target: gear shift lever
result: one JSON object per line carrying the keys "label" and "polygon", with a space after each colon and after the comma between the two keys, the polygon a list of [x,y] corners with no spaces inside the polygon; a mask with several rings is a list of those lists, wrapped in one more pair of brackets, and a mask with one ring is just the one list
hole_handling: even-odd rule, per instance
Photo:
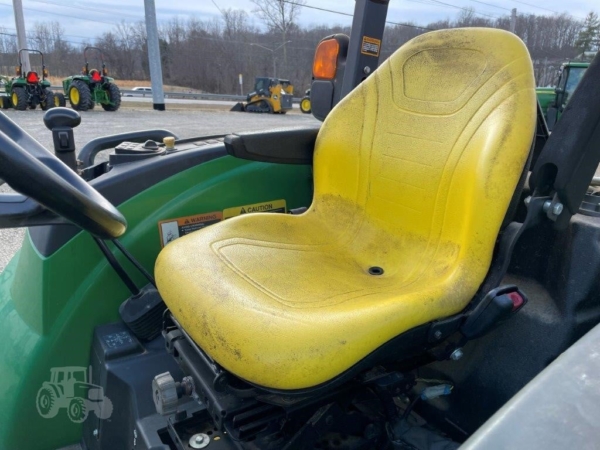
{"label": "gear shift lever", "polygon": [[57,157],[74,171],[77,172],[77,164],[75,152],[75,145],[73,128],[78,126],[81,122],[81,116],[77,111],[62,107],[57,107],[49,110],[45,113],[43,118],[45,126],[52,131],[54,150]]}

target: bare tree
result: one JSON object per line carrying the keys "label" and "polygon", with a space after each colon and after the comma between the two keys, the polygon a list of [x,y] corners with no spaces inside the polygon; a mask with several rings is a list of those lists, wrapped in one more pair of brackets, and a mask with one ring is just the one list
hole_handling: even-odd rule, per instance
{"label": "bare tree", "polygon": [[287,47],[288,35],[301,11],[301,7],[306,4],[306,0],[250,0],[257,6],[254,10],[272,32],[278,32],[281,36],[285,66],[287,69]]}
{"label": "bare tree", "polygon": [[[349,26],[321,25],[301,27],[296,24],[304,0],[252,0],[255,6],[256,17],[267,25],[267,30],[259,29],[244,10],[218,8],[221,15],[218,20],[203,21],[193,17],[185,19],[175,18],[161,26],[159,37],[164,77],[168,84],[210,92],[239,93],[238,73],[249,81],[270,72],[278,45],[280,40],[286,43],[281,72],[293,82],[299,95],[310,86],[312,61],[317,43],[325,36],[337,33],[350,34]],[[148,80],[147,41],[143,23],[120,23],[107,32],[80,44],[69,43],[59,22],[36,23],[29,33],[30,44],[41,49],[53,75],[66,76],[80,72],[83,61],[82,49],[87,45],[94,45],[103,49],[111,72],[118,79]],[[555,82],[557,69],[563,61],[578,55],[578,40],[590,40],[592,48],[598,47],[596,25],[598,20],[594,14],[585,23],[565,14],[555,15],[518,14],[515,33],[527,44],[533,62],[538,85],[547,85]],[[388,57],[403,44],[417,35],[433,29],[476,26],[509,29],[510,15],[495,18],[479,17],[473,10],[465,9],[453,18],[427,24],[424,28],[416,24],[396,25],[387,27],[383,37],[382,60]],[[12,75],[17,58],[16,41],[13,30],[0,28],[0,73]],[[260,45],[274,51],[267,53]],[[287,52],[294,55],[287,62]]]}

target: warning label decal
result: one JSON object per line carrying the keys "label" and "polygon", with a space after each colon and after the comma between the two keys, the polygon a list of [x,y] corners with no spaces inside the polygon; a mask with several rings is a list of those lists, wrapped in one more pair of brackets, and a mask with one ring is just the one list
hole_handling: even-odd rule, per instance
{"label": "warning label decal", "polygon": [[249,213],[263,212],[276,213],[286,213],[286,201],[282,199],[280,200],[276,200],[254,204],[228,208],[223,211],[223,219],[225,219],[236,216]]}
{"label": "warning label decal", "polygon": [[207,213],[184,217],[165,220],[161,221],[158,223],[161,240],[161,244],[163,247],[172,241],[180,237],[218,222],[223,219],[223,215],[221,211]]}
{"label": "warning label decal", "polygon": [[379,55],[381,45],[381,41],[377,39],[368,37],[363,35],[363,38],[361,48],[361,53],[366,55],[378,57]]}

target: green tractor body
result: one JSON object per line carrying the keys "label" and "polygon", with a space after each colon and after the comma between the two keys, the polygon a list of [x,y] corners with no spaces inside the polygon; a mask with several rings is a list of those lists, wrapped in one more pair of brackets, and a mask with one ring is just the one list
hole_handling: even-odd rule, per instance
{"label": "green tractor body", "polygon": [[550,131],[558,120],[559,120],[566,105],[579,83],[590,64],[587,62],[567,62],[561,66],[555,88],[549,87],[538,87],[536,90],[538,100],[547,122]]}
{"label": "green tractor body", "polygon": [[[100,104],[105,111],[118,111],[121,101],[121,94],[119,88],[114,82],[114,78],[108,76],[108,72],[100,49],[93,47],[86,47],[84,51],[85,65],[81,74],[70,76],[62,81],[64,94],[59,94],[60,106],[65,106],[67,98],[74,110],[86,111],[94,108],[96,104]],[[88,61],[88,50],[95,50],[99,53],[101,61],[101,70],[95,69],[90,69],[90,65]]]}
{"label": "green tractor body", "polygon": [[[5,95],[0,95],[0,108],[5,109],[12,107],[18,110],[35,109],[39,104],[44,111],[58,105],[57,101],[51,89],[51,83],[46,79],[48,72],[45,66],[43,53],[37,50],[27,49],[20,49],[18,55],[19,64],[16,71],[16,77],[10,78],[4,77]],[[23,75],[21,55],[25,51],[41,54],[42,74],[41,79],[38,72],[31,70]]]}

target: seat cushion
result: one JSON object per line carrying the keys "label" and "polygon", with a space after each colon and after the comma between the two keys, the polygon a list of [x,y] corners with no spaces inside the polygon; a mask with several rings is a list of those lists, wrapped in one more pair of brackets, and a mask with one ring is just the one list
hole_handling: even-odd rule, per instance
{"label": "seat cushion", "polygon": [[[314,163],[315,191],[313,202],[307,212],[298,216],[259,214],[239,216],[185,236],[166,246],[159,256],[155,270],[159,290],[172,313],[199,346],[219,364],[241,378],[264,387],[286,390],[309,388],[333,379],[393,338],[417,326],[460,312],[466,307],[488,271],[498,232],[526,159],[534,133],[536,104],[531,60],[523,43],[511,33],[490,29],[458,29],[422,34],[401,48],[330,113],[317,138]],[[372,275],[369,268],[383,268],[382,275]]]}

